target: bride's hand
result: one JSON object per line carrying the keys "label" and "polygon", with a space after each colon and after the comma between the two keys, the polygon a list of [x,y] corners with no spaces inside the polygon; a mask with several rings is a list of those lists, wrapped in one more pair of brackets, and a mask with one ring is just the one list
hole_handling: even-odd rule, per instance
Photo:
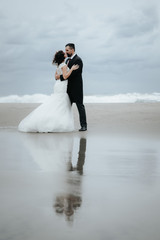
{"label": "bride's hand", "polygon": [[55,75],[55,80],[61,79],[60,78],[60,76],[57,72],[56,70]]}
{"label": "bride's hand", "polygon": [[71,70],[76,70],[80,67],[79,66],[77,63],[76,65],[74,64],[71,68]]}

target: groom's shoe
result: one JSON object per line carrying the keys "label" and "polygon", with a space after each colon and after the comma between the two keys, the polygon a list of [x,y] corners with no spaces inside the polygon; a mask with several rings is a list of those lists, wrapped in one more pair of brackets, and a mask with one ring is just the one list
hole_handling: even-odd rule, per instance
{"label": "groom's shoe", "polygon": [[80,131],[87,131],[87,127],[83,126],[82,125],[81,129],[78,130]]}

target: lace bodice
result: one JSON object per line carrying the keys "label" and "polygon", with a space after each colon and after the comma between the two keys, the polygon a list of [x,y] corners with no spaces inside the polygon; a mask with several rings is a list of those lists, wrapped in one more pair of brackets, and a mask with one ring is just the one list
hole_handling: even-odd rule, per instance
{"label": "lace bodice", "polygon": [[[67,92],[67,88],[68,80],[61,81],[59,78],[57,81],[56,79],[56,82],[54,86],[54,93],[65,93]],[[66,65],[64,62],[60,64],[57,68],[57,72],[60,76],[62,73],[62,67]]]}
{"label": "lace bodice", "polygon": [[62,67],[64,67],[66,65],[63,61],[57,68],[57,72],[60,76],[62,73]]}

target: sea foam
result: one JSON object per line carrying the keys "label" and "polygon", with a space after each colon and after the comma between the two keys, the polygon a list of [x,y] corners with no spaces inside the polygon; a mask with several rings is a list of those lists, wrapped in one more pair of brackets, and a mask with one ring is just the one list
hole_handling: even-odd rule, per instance
{"label": "sea foam", "polygon": [[[126,93],[126,94],[106,95],[96,95],[84,96],[84,103],[126,103],[145,102],[160,102],[160,93],[153,93],[149,94],[147,93],[143,94],[139,93]],[[50,96],[51,95],[39,94],[35,94],[31,95],[21,95],[23,96],[17,95],[12,95],[0,97],[0,103],[42,103],[47,100]]]}

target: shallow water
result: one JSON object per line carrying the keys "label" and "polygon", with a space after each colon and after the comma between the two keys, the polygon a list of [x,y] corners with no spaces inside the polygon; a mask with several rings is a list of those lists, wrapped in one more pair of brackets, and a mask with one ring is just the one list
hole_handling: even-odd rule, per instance
{"label": "shallow water", "polygon": [[159,139],[134,137],[118,135],[110,136],[103,134],[82,134],[78,133],[58,134],[29,134],[16,132],[16,129],[0,129],[0,139],[1,143],[0,148],[1,155],[0,166],[0,198],[1,202],[0,209],[0,240],[39,240],[64,239],[121,240],[159,240],[160,234],[159,224],[160,216],[159,201],[160,203],[160,160]]}

